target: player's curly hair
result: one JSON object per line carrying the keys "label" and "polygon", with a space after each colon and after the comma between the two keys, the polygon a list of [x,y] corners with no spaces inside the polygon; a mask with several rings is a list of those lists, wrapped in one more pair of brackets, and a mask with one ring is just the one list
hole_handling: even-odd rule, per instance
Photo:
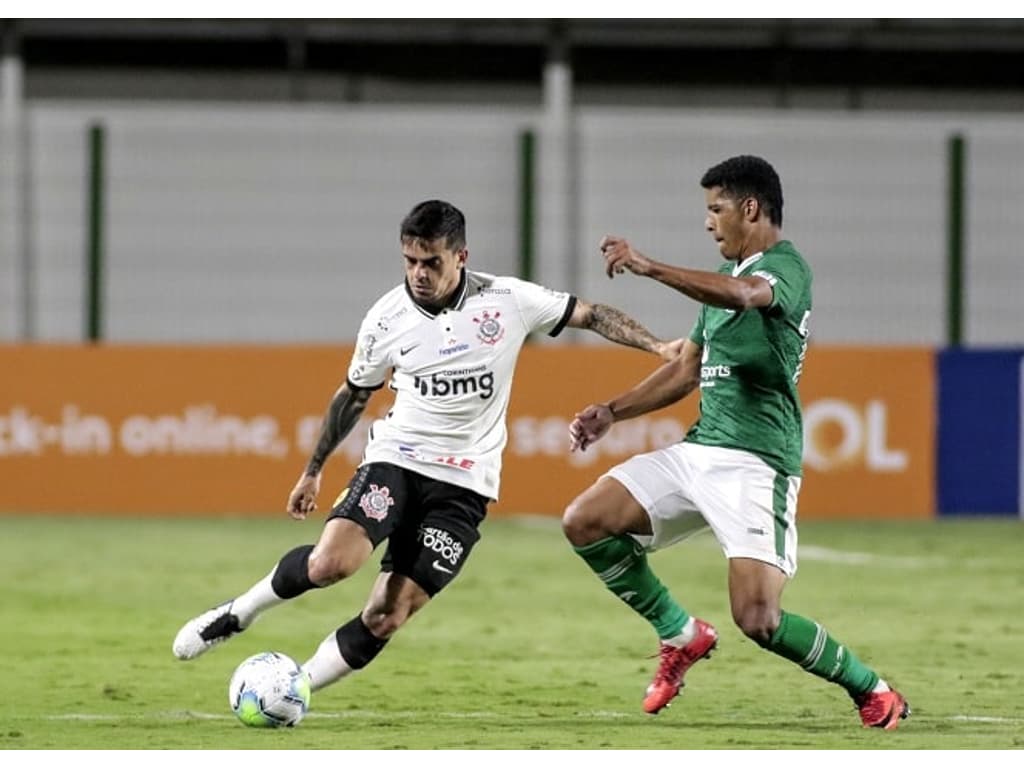
{"label": "player's curly hair", "polygon": [[726,196],[738,201],[751,197],[756,199],[762,209],[766,212],[771,223],[781,227],[783,218],[783,198],[780,178],[774,168],[762,158],[750,155],[740,155],[728,159],[708,169],[699,182],[703,188],[721,187]]}
{"label": "player's curly hair", "polygon": [[417,204],[401,222],[400,238],[403,243],[410,240],[428,243],[443,238],[447,249],[455,251],[464,248],[466,243],[465,218],[462,212],[452,204],[439,200],[429,200]]}

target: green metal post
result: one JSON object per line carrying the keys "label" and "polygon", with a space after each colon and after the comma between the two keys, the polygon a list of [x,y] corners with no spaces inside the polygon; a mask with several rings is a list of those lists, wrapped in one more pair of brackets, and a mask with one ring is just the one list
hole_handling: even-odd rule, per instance
{"label": "green metal post", "polygon": [[102,124],[94,123],[89,127],[88,134],[88,225],[87,229],[86,334],[87,340],[94,342],[102,340],[103,330],[102,318],[103,302],[102,289],[103,285],[104,213],[104,170],[105,129]]}
{"label": "green metal post", "polygon": [[952,347],[960,346],[963,340],[964,282],[964,217],[965,195],[964,191],[965,177],[965,142],[963,136],[956,134],[949,137],[947,154],[948,158],[948,220],[947,263],[948,267],[947,282],[947,344]]}
{"label": "green metal post", "polygon": [[528,129],[521,132],[519,146],[520,173],[519,178],[519,229],[520,251],[519,275],[523,280],[534,281],[535,207],[535,151],[536,139],[533,131]]}

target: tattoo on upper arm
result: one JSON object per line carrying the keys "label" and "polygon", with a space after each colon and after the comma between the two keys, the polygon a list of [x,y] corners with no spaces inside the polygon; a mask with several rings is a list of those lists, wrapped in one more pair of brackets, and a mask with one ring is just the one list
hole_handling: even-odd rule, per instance
{"label": "tattoo on upper arm", "polygon": [[647,351],[653,352],[658,341],[646,328],[634,319],[620,310],[604,304],[593,304],[584,327],[597,333],[611,341]]}
{"label": "tattoo on upper arm", "polygon": [[317,444],[307,465],[306,474],[311,475],[319,474],[326,460],[359,420],[372,394],[372,390],[352,390],[347,386],[342,386],[335,395],[329,406],[323,422]]}

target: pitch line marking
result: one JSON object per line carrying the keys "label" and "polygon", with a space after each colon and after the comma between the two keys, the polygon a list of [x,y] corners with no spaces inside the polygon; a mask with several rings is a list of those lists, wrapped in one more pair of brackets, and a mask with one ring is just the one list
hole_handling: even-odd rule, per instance
{"label": "pitch line marking", "polygon": [[[163,720],[170,719],[231,720],[235,717],[229,713],[216,713],[192,711],[170,711],[144,714],[130,714],[70,713],[41,716],[42,720],[65,721]],[[424,717],[425,713],[418,711],[387,711],[354,710],[338,712],[309,712],[306,717],[312,719],[383,719],[399,717]],[[936,719],[950,721],[1017,725],[1024,723],[1024,718],[959,714]],[[570,713],[572,717],[583,719],[649,719],[637,713],[602,710]],[[508,713],[475,711],[459,712],[443,712],[429,713],[429,717],[438,717],[450,719],[474,719],[508,717]],[[918,716],[914,719],[925,719]]]}

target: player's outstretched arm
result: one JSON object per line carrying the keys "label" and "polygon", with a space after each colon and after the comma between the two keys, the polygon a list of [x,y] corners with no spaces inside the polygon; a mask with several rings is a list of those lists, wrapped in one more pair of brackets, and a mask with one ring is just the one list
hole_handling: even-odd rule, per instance
{"label": "player's outstretched arm", "polygon": [[702,348],[686,338],[680,355],[659,367],[655,372],[626,392],[615,397],[605,403],[591,405],[576,414],[569,427],[571,451],[582,451],[605,435],[614,422],[636,417],[667,406],[684,398],[698,386],[700,379],[700,365]]}
{"label": "player's outstretched arm", "polygon": [[361,417],[372,394],[372,390],[354,389],[349,387],[346,381],[339,387],[331,401],[321,427],[319,438],[305,469],[289,496],[287,507],[287,513],[296,519],[304,519],[310,513],[316,511],[316,500],[319,490],[322,468],[328,457],[348,434]]}
{"label": "player's outstretched arm", "polygon": [[701,303],[722,308],[741,310],[767,306],[771,304],[773,297],[771,285],[762,277],[735,277],[720,273],[672,266],[650,259],[638,251],[625,239],[609,235],[602,239],[600,249],[605,261],[606,274],[611,278],[626,271],[654,279]]}
{"label": "player's outstretched arm", "polygon": [[578,300],[567,324],[571,327],[588,329],[613,342],[651,352],[658,355],[664,360],[669,361],[678,356],[682,348],[684,339],[664,341],[657,338],[639,322],[620,310],[604,304],[592,304]]}

